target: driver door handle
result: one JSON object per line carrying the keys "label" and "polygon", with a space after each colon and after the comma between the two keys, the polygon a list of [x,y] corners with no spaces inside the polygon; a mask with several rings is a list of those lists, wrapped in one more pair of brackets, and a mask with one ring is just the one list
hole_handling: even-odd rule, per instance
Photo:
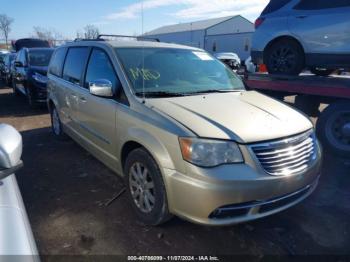
{"label": "driver door handle", "polygon": [[308,17],[307,15],[299,15],[301,16],[296,16],[296,18],[300,19],[304,19]]}
{"label": "driver door handle", "polygon": [[85,97],[80,97],[80,101],[84,103],[88,102],[87,101]]}

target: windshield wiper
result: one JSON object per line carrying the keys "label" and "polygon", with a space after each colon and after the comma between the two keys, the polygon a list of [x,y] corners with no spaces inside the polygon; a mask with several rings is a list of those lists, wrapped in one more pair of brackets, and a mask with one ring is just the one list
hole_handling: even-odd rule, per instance
{"label": "windshield wiper", "polygon": [[244,90],[217,90],[214,89],[210,90],[204,90],[188,93],[185,94],[196,94],[211,93],[224,93],[237,92],[241,92]]}
{"label": "windshield wiper", "polygon": [[154,92],[144,92],[146,93],[141,92],[137,92],[134,94],[140,97],[142,97],[144,96],[148,98],[151,97],[181,97],[187,95],[183,93],[170,92],[162,91],[158,91]]}

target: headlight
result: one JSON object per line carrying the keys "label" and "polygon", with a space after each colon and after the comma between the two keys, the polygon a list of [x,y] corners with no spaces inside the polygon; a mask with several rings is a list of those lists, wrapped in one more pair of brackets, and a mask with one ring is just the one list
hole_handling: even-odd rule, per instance
{"label": "headlight", "polygon": [[34,80],[40,83],[46,84],[48,82],[48,78],[45,76],[38,73],[34,73],[32,77]]}
{"label": "headlight", "polygon": [[213,140],[193,138],[179,138],[180,145],[183,157],[187,161],[195,165],[203,167],[213,167],[224,164],[240,163],[244,163],[243,157],[240,150],[238,146],[235,142],[227,141]]}

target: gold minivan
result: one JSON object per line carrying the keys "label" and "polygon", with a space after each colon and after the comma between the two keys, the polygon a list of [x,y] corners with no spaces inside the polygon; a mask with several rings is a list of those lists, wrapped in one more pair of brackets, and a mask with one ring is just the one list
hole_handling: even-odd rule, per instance
{"label": "gold minivan", "polygon": [[48,79],[48,104],[51,115],[53,133],[59,138],[64,138],[67,134],[111,169],[125,178],[126,192],[137,217],[144,223],[150,225],[160,225],[175,215],[193,222],[208,225],[228,225],[257,219],[282,211],[300,202],[312,193],[317,185],[320,174],[321,150],[315,135],[312,123],[304,115],[284,104],[254,91],[246,91],[240,78],[222,63],[203,50],[190,47],[142,40],[105,41],[99,39],[95,41],[76,41],[60,47],[55,51],[49,67]]}

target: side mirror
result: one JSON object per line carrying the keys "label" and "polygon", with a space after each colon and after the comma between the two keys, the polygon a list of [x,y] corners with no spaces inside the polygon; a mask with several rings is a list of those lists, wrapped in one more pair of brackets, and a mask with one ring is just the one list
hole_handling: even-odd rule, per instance
{"label": "side mirror", "polygon": [[24,67],[23,63],[19,61],[15,61],[14,64],[15,67],[20,67],[18,68]]}
{"label": "side mirror", "polygon": [[0,180],[1,180],[11,175],[16,171],[24,165],[21,160],[22,150],[22,138],[18,131],[11,126],[4,124],[0,124]]}
{"label": "side mirror", "polygon": [[104,79],[100,79],[90,82],[89,81],[89,86],[90,94],[101,97],[113,97],[113,85],[111,81]]}

